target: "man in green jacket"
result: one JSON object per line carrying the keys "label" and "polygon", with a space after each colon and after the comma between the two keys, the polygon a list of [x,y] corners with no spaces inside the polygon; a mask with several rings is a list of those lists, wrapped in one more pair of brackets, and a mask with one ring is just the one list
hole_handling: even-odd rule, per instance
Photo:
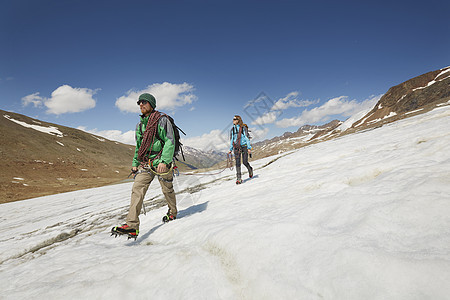
{"label": "man in green jacket", "polygon": [[135,180],[132,189],[131,202],[128,214],[126,220],[126,224],[112,228],[114,232],[126,234],[133,237],[137,237],[139,233],[139,215],[142,208],[143,200],[151,182],[157,176],[169,208],[168,212],[163,218],[163,222],[168,222],[176,219],[177,213],[175,193],[173,187],[173,178],[172,167],[173,156],[175,149],[175,142],[173,126],[167,117],[155,110],[156,104],[155,96],[145,93],[140,95],[137,102],[140,107],[141,112],[140,121],[136,128],[136,144],[135,153],[132,164],[132,171],[135,175]]}

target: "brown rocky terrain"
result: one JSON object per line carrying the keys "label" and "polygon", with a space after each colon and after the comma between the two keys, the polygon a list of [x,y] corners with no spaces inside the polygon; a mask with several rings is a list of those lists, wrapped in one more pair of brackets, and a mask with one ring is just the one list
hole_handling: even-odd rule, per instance
{"label": "brown rocky terrain", "polygon": [[437,105],[441,103],[447,103],[450,99],[450,66],[442,69],[436,70],[416,77],[390,88],[385,95],[383,95],[377,104],[368,114],[358,121],[354,123],[352,127],[355,128],[364,125],[363,127],[373,126],[375,124],[390,122],[406,117],[412,114],[423,113],[432,109]]}
{"label": "brown rocky terrain", "polygon": [[316,125],[305,125],[301,127],[295,132],[286,132],[281,136],[253,144],[253,158],[257,159],[281,153],[302,147],[320,139],[320,137],[332,131],[339,126],[342,122],[338,120],[334,120],[326,124],[318,126]]}
{"label": "brown rocky terrain", "polygon": [[[130,168],[130,164],[134,151],[132,146],[110,141],[94,135],[75,129],[44,122],[11,112],[0,111],[0,171],[0,203],[13,201],[40,196],[94,187],[117,182],[126,179]],[[52,134],[36,130],[53,130]],[[36,129],[29,127],[37,125]]]}

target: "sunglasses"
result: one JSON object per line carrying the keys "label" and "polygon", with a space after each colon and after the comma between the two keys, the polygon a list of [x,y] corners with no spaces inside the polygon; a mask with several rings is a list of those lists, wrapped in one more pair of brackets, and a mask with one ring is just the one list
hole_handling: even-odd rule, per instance
{"label": "sunglasses", "polygon": [[140,100],[136,103],[139,105],[142,103],[145,104],[149,102],[145,100]]}
{"label": "sunglasses", "polygon": [[233,118],[233,120],[239,120],[237,118]]}

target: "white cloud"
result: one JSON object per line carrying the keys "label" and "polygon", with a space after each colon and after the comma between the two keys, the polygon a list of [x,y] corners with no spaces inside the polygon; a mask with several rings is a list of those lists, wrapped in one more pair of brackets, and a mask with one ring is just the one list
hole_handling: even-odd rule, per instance
{"label": "white cloud", "polygon": [[43,99],[40,95],[39,97],[39,92],[37,92],[26,96],[21,99],[22,100],[22,104],[24,107],[30,105],[28,104],[33,104],[35,108],[43,105],[44,97]]}
{"label": "white cloud", "polygon": [[272,108],[272,110],[285,110],[291,107],[306,107],[316,103],[319,101],[302,100],[298,100],[297,98],[299,94],[299,92],[295,91],[290,93],[286,96],[287,97],[281,98],[276,102]]}
{"label": "white cloud", "polygon": [[250,134],[251,138],[252,137],[251,142],[252,144],[255,142],[260,141],[265,139],[269,131],[269,128],[258,129],[254,128],[249,128]]}
{"label": "white cloud", "polygon": [[321,106],[314,108],[310,110],[304,110],[301,115],[293,118],[289,118],[281,120],[275,123],[277,126],[283,128],[294,126],[298,127],[306,124],[310,124],[328,120],[328,118],[334,115],[340,115],[344,117],[347,117],[361,110],[366,104],[365,102],[359,102],[355,100],[351,100],[349,101],[347,96],[342,96],[331,99]]}
{"label": "white cloud", "polygon": [[271,111],[264,114],[253,121],[250,123],[253,125],[260,125],[271,124],[275,122],[277,118],[280,114],[280,112]]}
{"label": "white cloud", "polygon": [[375,106],[382,96],[383,95],[379,95],[377,96],[372,96],[371,98],[367,99],[360,103],[360,106],[358,112],[355,108],[355,111],[344,123],[340,125],[337,129],[344,131],[352,126],[355,122],[359,120],[372,110],[374,106]]}
{"label": "white cloud", "polygon": [[65,113],[72,113],[84,111],[95,107],[96,103],[92,96],[98,91],[85,88],[73,88],[68,85],[62,85],[53,91],[50,98],[46,98],[39,96],[39,92],[23,97],[22,102],[23,106],[26,106],[32,103],[36,107],[44,104],[48,108],[47,113],[55,114],[57,115]]}
{"label": "white cloud", "polygon": [[[216,129],[197,137],[185,138],[181,141],[184,145],[195,148],[200,150],[207,151],[213,150],[227,152],[230,146],[230,139],[229,135],[230,131],[227,129],[223,131]],[[251,137],[252,137],[251,141],[252,143],[258,140],[261,140],[265,138],[269,131],[269,128],[258,129],[250,127],[249,129]],[[229,129],[231,130],[231,126]]]}
{"label": "white cloud", "polygon": [[139,95],[143,93],[149,93],[156,97],[156,109],[173,109],[184,105],[193,103],[197,98],[192,92],[194,91],[194,87],[188,83],[174,84],[166,82],[149,85],[147,88],[137,91],[129,90],[126,95],[119,97],[116,101],[116,105],[121,111],[126,112],[139,113],[140,111],[137,102]]}
{"label": "white cloud", "polygon": [[229,140],[228,131],[223,131],[216,129],[197,137],[183,138],[181,142],[185,145],[191,147],[201,150],[206,151],[212,150],[221,151],[228,151],[229,145]]}
{"label": "white cloud", "polygon": [[96,102],[92,97],[97,91],[86,88],[73,88],[68,85],[64,85],[59,87],[51,93],[51,98],[45,100],[45,106],[48,108],[47,113],[58,114],[67,113],[71,113],[84,111],[95,107]]}
{"label": "white cloud", "polygon": [[295,91],[288,94],[283,98],[281,98],[276,102],[272,106],[269,111],[266,112],[259,117],[252,121],[251,125],[262,125],[275,123],[277,119],[282,113],[282,111],[288,109],[292,107],[306,107],[318,103],[318,100],[314,101],[306,100],[298,100],[297,98],[300,92]]}
{"label": "white cloud", "polygon": [[88,130],[87,128],[83,126],[78,126],[77,129],[106,138],[113,141],[117,141],[126,144],[132,145],[136,145],[135,140],[135,132],[136,131],[132,130],[126,132],[123,132],[119,130],[104,130],[92,129]]}

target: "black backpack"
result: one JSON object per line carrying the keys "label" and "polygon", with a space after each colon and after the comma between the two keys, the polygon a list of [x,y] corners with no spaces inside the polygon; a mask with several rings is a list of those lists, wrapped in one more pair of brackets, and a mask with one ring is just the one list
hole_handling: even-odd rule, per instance
{"label": "black backpack", "polygon": [[[184,161],[185,159],[184,154],[182,148],[182,144],[180,141],[180,132],[186,135],[184,131],[175,124],[174,120],[171,116],[163,114],[164,115],[168,118],[171,124],[174,131],[175,147],[174,153],[173,157],[177,160],[179,159],[177,157],[180,152]],[[161,140],[158,135],[157,134],[158,139],[160,139]]]}
{"label": "black backpack", "polygon": [[[174,119],[170,116],[163,113],[161,113],[161,117],[166,116],[171,124],[174,132],[175,146],[174,154],[173,155],[174,159],[178,160],[177,156],[181,153],[184,161],[185,159],[184,154],[182,148],[182,144],[180,141],[180,131],[185,135],[186,135],[184,131],[175,124]],[[142,130],[142,124],[140,121],[137,126],[139,127],[139,130],[142,136],[143,133]],[[156,132],[156,137],[163,143],[165,142],[159,137],[158,132],[157,130]]]}

